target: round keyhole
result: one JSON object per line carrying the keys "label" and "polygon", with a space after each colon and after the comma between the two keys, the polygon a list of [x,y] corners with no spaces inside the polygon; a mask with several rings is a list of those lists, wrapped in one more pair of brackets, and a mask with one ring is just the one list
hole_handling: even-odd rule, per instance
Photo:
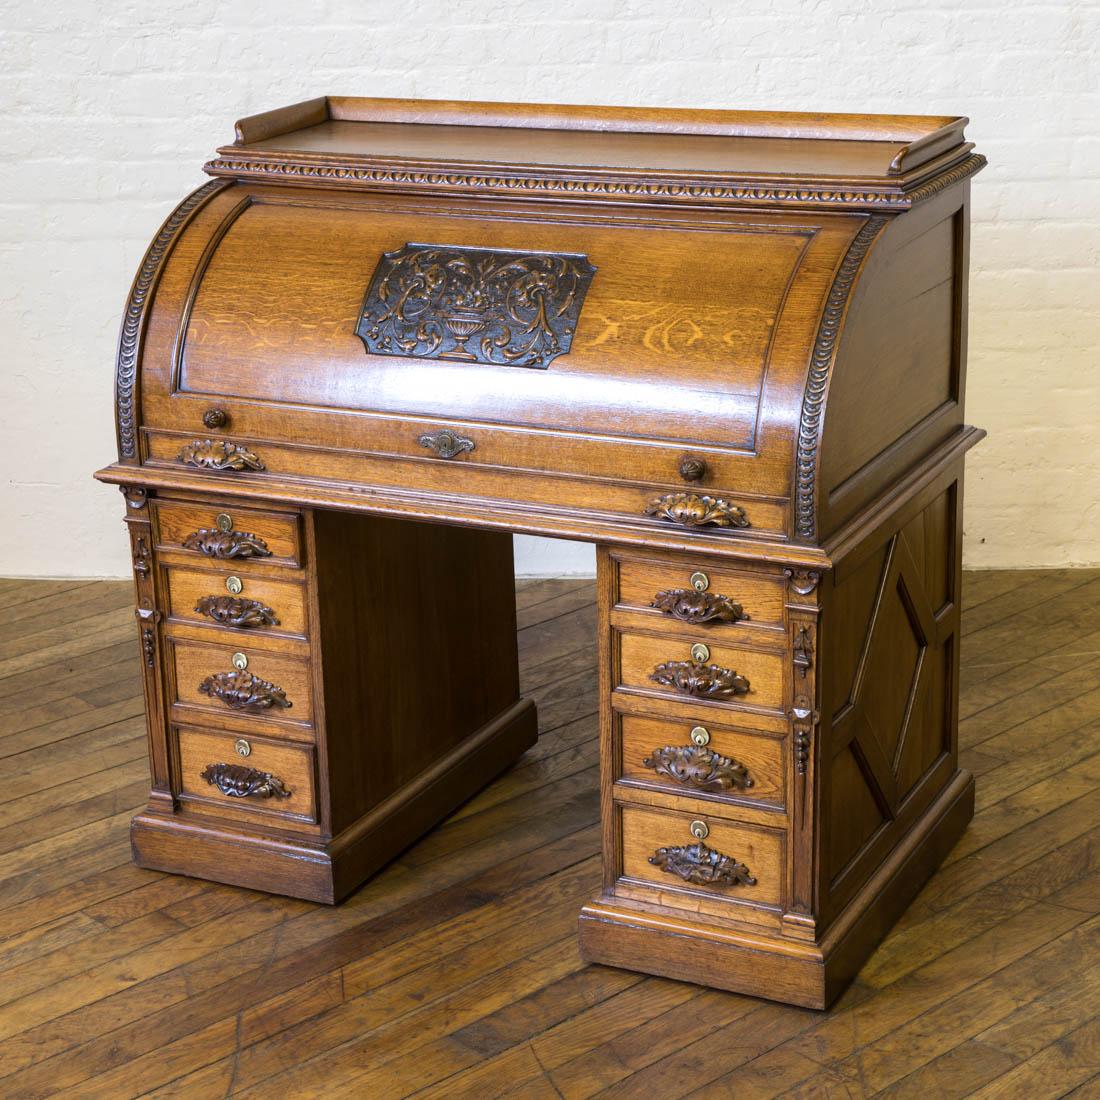
{"label": "round keyhole", "polygon": [[710,583],[707,574],[698,571],[691,574],[690,582],[696,591],[702,592],[708,589]]}
{"label": "round keyhole", "polygon": [[216,516],[216,525],[219,530],[223,532],[230,532],[233,528],[233,521],[231,516],[226,513],[221,513]]}
{"label": "round keyhole", "polygon": [[705,822],[701,820],[693,820],[689,827],[692,836],[701,841],[705,839],[709,834],[709,828]]}
{"label": "round keyhole", "polygon": [[242,652],[233,653],[232,659],[232,663],[236,669],[243,671],[248,667],[248,657]]}
{"label": "round keyhole", "polygon": [[236,595],[240,593],[243,588],[243,584],[240,578],[236,576],[229,576],[225,582],[225,587],[231,594]]}
{"label": "round keyhole", "polygon": [[690,733],[690,737],[694,744],[700,747],[706,746],[710,740],[710,735],[708,730],[704,727],[700,726],[695,726]]}
{"label": "round keyhole", "polygon": [[710,652],[709,647],[702,643],[696,643],[691,648],[690,653],[693,660],[697,662],[705,662],[709,660]]}

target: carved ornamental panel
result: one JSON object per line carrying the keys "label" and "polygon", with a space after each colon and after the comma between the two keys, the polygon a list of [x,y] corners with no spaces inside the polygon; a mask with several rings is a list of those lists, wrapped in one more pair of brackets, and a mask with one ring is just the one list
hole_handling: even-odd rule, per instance
{"label": "carved ornamental panel", "polygon": [[545,369],[555,357],[568,353],[586,293],[596,269],[583,254],[531,253],[440,245],[409,243],[382,256],[365,297],[356,331],[369,353],[529,367]]}

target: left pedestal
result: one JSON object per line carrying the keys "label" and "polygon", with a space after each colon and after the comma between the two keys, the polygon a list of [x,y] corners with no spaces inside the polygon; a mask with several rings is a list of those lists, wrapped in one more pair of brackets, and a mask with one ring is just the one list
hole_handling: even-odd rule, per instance
{"label": "left pedestal", "polygon": [[519,698],[511,535],[221,498],[214,494],[148,496],[143,489],[125,487],[144,675],[152,784],[148,806],[132,822],[133,857],[141,866],[329,903],[338,901],[519,757],[538,738],[535,705]]}

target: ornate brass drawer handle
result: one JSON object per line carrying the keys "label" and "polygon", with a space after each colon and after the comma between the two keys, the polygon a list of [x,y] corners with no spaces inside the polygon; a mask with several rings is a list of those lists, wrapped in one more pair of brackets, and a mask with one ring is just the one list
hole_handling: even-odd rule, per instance
{"label": "ornate brass drawer handle", "polygon": [[449,429],[443,429],[437,432],[421,434],[418,438],[418,443],[422,446],[435,452],[438,457],[445,459],[451,459],[462,453],[474,451],[476,445],[472,439],[461,436]]}
{"label": "ornate brass drawer handle", "polygon": [[289,798],[292,792],[287,789],[282,781],[270,773],[260,771],[237,764],[217,763],[207,765],[200,777],[229,797],[240,798],[255,796],[263,798],[273,797]]}
{"label": "ornate brass drawer handle", "polygon": [[643,759],[643,765],[682,784],[704,791],[725,792],[735,788],[744,789],[752,787],[754,782],[748,773],[746,766],[737,761],[696,745],[675,747],[669,746],[654,749],[651,755]]}
{"label": "ornate brass drawer handle", "polygon": [[200,552],[206,556],[218,559],[232,559],[271,556],[272,553],[263,539],[254,534],[235,530],[225,531],[218,529],[201,528],[186,536],[182,543],[184,548]]}
{"label": "ornate brass drawer handle", "polygon": [[750,690],[749,681],[734,671],[712,664],[706,664],[693,660],[665,662],[655,667],[649,678],[654,681],[691,696],[706,698],[727,698],[746,693]]}
{"label": "ornate brass drawer handle", "polygon": [[694,589],[674,589],[657,593],[652,601],[652,606],[678,620],[692,624],[700,624],[715,621],[734,623],[748,619],[741,605],[728,597]]}
{"label": "ornate brass drawer handle", "polygon": [[220,472],[249,470],[258,471],[264,470],[265,466],[258,456],[241,446],[222,441],[208,440],[202,441],[192,441],[183,446],[176,459],[183,464]]}
{"label": "ornate brass drawer handle", "polygon": [[222,625],[245,629],[279,625],[279,621],[271,608],[256,600],[226,596],[206,596],[200,598],[194,609],[196,613],[203,615]]}
{"label": "ornate brass drawer handle", "polygon": [[748,528],[750,523],[743,509],[725,500],[692,493],[675,493],[662,496],[651,501],[645,508],[645,514],[689,527],[713,526],[723,528]]}
{"label": "ornate brass drawer handle", "polygon": [[284,690],[246,671],[236,669],[230,672],[220,672],[206,677],[199,686],[199,692],[220,700],[233,709],[269,709],[273,707],[290,708],[293,704],[287,700]]}
{"label": "ornate brass drawer handle", "polygon": [[697,885],[720,885],[724,886],[743,885],[752,886],[757,882],[746,865],[701,843],[697,843],[683,847],[665,847],[658,849],[648,861],[667,873],[675,875],[687,882]]}

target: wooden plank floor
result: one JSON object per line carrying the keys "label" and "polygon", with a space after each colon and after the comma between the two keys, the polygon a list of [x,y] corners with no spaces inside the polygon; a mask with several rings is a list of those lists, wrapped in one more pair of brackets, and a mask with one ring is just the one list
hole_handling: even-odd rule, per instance
{"label": "wooden plank floor", "polygon": [[468,1097],[489,1098],[875,1096],[935,1098],[1100,1097],[1100,571],[987,572],[966,576],[962,739],[964,763],[978,775],[978,814],[968,833],[834,1010],[824,1015],[579,962],[575,937],[576,911],[599,885],[593,584],[571,580],[520,584],[523,685],[540,706],[542,740],[520,763],[340,907],[328,908],[136,869],[130,865],[126,823],[146,794],[146,757],[130,585],[114,583],[0,581],[0,1097],[21,1097]]}

